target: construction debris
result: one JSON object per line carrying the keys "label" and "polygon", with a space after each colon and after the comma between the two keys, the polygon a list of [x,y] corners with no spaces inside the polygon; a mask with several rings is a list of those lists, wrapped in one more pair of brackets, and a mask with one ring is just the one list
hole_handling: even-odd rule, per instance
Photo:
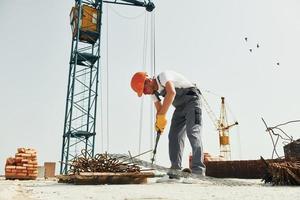
{"label": "construction debris", "polygon": [[277,146],[280,138],[283,142],[284,143],[288,143],[288,144],[284,146],[284,151],[286,159],[287,158],[293,158],[293,157],[297,159],[297,157],[300,158],[300,142],[299,140],[295,141],[292,136],[288,135],[282,128],[282,126],[287,125],[293,123],[300,122],[300,120],[294,120],[283,123],[272,127],[268,126],[263,118],[261,118],[263,122],[266,127],[266,130],[269,134],[273,145],[272,158],[273,159],[274,158],[274,154],[276,154],[276,155],[279,159],[280,157],[277,151]]}
{"label": "construction debris", "polygon": [[37,152],[33,149],[29,148],[18,148],[15,157],[11,157],[7,158],[5,168],[5,178],[15,180],[13,179],[26,180],[34,180],[37,178],[38,172],[37,168],[38,168],[37,156]]}
{"label": "construction debris", "polygon": [[264,175],[263,180],[266,183],[270,183],[273,185],[300,185],[300,161],[298,160],[299,161],[292,160],[279,163],[277,162],[270,163],[266,161],[261,157],[262,160],[265,164],[267,168]]}
{"label": "construction debris", "polygon": [[295,141],[293,141],[283,147],[284,149],[285,158],[292,159],[296,159],[300,160],[300,139],[299,139]]}
{"label": "construction debris", "polygon": [[74,158],[70,165],[70,173],[73,174],[78,174],[84,172],[112,172],[116,173],[135,172],[140,172],[140,167],[132,163],[125,163],[125,161],[121,161],[117,158],[115,158],[111,157],[108,153],[101,154],[97,154],[93,157],[85,157],[85,150],[82,150],[82,155]]}
{"label": "construction debris", "polygon": [[100,154],[96,154],[94,157],[88,156],[87,152],[83,149],[80,156],[76,156],[70,163],[70,169],[68,175],[58,175],[59,182],[63,183],[86,184],[135,184],[146,183],[148,177],[154,177],[154,172],[141,172],[146,170],[142,170],[140,166],[137,165],[132,162],[132,157],[129,159],[124,159],[121,161],[120,159],[124,158],[124,155],[118,158],[110,156],[108,153]]}

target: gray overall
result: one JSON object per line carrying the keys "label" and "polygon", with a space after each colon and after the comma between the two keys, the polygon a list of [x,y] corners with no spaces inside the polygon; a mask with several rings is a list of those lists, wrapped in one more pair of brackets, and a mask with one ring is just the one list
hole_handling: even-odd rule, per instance
{"label": "gray overall", "polygon": [[[183,152],[184,148],[185,138],[186,134],[192,147],[192,164],[191,162],[192,173],[195,173],[203,175],[205,174],[205,166],[203,162],[203,151],[201,135],[202,118],[202,114],[200,96],[200,90],[195,87],[190,88],[176,88],[176,95],[174,100],[172,104],[175,108],[172,119],[169,134],[169,155],[172,169],[181,169],[182,157]],[[161,93],[162,96],[165,96],[165,89]]]}

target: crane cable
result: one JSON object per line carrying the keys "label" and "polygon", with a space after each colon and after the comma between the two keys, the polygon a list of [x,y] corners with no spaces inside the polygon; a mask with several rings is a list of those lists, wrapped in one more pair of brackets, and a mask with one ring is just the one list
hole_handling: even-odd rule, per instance
{"label": "crane cable", "polygon": [[[135,16],[126,16],[122,14],[115,9],[111,6],[107,4],[106,8],[107,14],[107,34],[106,53],[107,66],[106,64],[107,70],[106,68],[107,74],[107,86],[106,91],[107,95],[106,103],[107,113],[106,119],[107,117],[107,121],[106,128],[107,126],[106,141],[106,151],[109,151],[110,134],[109,125],[109,74],[109,55],[108,50],[109,42],[108,35],[109,35],[108,31],[109,17],[108,18],[109,13],[109,9],[111,10],[117,15],[122,18],[129,20],[134,20],[141,17],[141,16],[145,15],[144,36],[143,57],[142,65],[145,72],[146,70],[146,64],[147,46],[148,26],[148,18],[144,11],[141,13]],[[142,97],[142,100],[140,108],[140,114],[139,141],[139,154],[141,151],[142,132],[143,112],[143,107],[144,101]],[[102,136],[101,134],[102,142],[102,149],[104,145],[103,142],[103,132],[104,132],[102,127]],[[102,116],[104,114],[102,113],[101,113]],[[103,112],[103,109],[101,109],[102,111]],[[100,118],[103,119],[103,117]]]}
{"label": "crane cable", "polygon": [[[155,53],[155,11],[151,12],[151,16],[150,20],[151,24],[150,29],[150,71],[151,71],[150,75],[152,75],[152,76],[156,74]],[[148,32],[149,24],[149,20],[147,12],[145,15],[144,30],[144,34],[143,55],[143,62],[142,67],[143,65],[143,71],[146,71],[147,60],[148,38],[149,30]],[[142,100],[140,106],[140,113],[139,134],[139,145],[138,150],[139,154],[141,153],[142,139],[143,123],[144,103],[144,99],[142,96]],[[154,133],[153,135],[154,129],[154,127],[152,126],[154,118],[154,113],[153,104],[151,101],[150,104],[150,146],[152,150],[155,137]]]}
{"label": "crane cable", "polygon": [[[109,64],[108,60],[109,60],[108,48],[109,44],[108,35],[108,23],[109,25],[108,14],[109,8],[117,15],[120,17],[131,20],[137,19],[143,15],[145,15],[144,31],[144,35],[143,56],[143,60],[142,62],[143,70],[146,71],[146,59],[147,55],[148,33],[148,16],[145,11],[142,13],[135,16],[126,16],[122,14],[121,14],[117,11],[111,6],[107,4],[106,8],[107,14],[107,41],[106,48],[107,56],[106,54],[107,66],[106,64],[107,70],[106,68],[107,74],[107,103],[106,107],[107,109],[107,122],[106,127],[107,125],[106,144],[107,142],[106,147],[107,145],[106,151],[109,151],[109,99],[109,70]],[[139,147],[138,151],[140,154],[141,150],[142,135],[143,119],[143,114],[144,100],[142,96],[141,106],[140,107],[140,112],[139,141]],[[103,123],[103,117],[101,117],[102,128],[101,129],[102,135],[101,133],[102,147],[102,152],[103,150],[103,145],[104,147],[103,140],[104,136]],[[103,116],[103,107],[101,110],[101,116]],[[156,43],[151,41],[151,45],[155,44]],[[154,75],[155,73],[155,68],[154,70]],[[102,99],[102,95],[100,95],[101,97]],[[153,145],[152,143],[151,148]],[[152,34],[152,29],[151,32]]]}
{"label": "crane cable", "polygon": [[[146,71],[146,58],[147,54],[148,32],[148,16],[146,12],[145,16],[144,21],[144,37],[143,50],[143,54],[142,63],[143,71]],[[143,111],[144,105],[144,96],[142,96],[140,107],[140,111],[139,132],[138,151],[139,155],[141,152],[142,139],[143,123],[143,117],[144,109]],[[145,12],[147,11],[143,11]]]}
{"label": "crane cable", "polygon": [[115,9],[111,6],[107,4],[112,11],[117,15],[122,18],[128,19],[129,20],[133,20],[139,18],[145,14],[145,12],[144,11],[139,14],[135,16],[126,16],[122,14]]}
{"label": "crane cable", "polygon": [[109,5],[106,6],[107,16],[107,37],[106,52],[106,56],[107,66],[106,64],[107,70],[106,68],[107,74],[107,86],[106,90],[107,94],[107,106],[106,104],[107,112],[107,117],[106,115],[107,122],[106,126],[107,128],[106,143],[107,141],[106,148],[107,146],[106,151],[109,152],[109,141],[110,137],[109,130],[110,132],[109,125],[109,48],[108,50],[109,42]]}
{"label": "crane cable", "polygon": [[[152,76],[156,76],[156,50],[155,43],[156,45],[155,36],[155,12],[154,10],[151,14],[151,51],[152,55],[151,56],[151,63],[150,63],[153,68],[151,66],[151,74]],[[154,110],[154,106],[152,102],[150,104],[150,125],[151,123],[150,130],[150,146],[152,150],[153,148],[155,138],[154,129],[153,123],[154,125],[154,119],[155,115]]]}

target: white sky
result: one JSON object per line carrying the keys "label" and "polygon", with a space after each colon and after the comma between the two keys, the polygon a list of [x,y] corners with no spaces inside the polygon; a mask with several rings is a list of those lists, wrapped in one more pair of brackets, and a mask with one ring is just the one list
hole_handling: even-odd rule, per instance
{"label": "white sky", "polygon": [[[233,159],[258,159],[260,155],[270,159],[272,151],[271,141],[260,118],[264,118],[270,126],[300,118],[300,96],[298,90],[300,80],[299,59],[298,53],[300,45],[300,2],[296,0],[225,0],[196,0],[184,1],[174,0],[172,1],[156,1],[156,72],[170,69],[181,73],[200,86],[203,91],[207,90],[225,97],[230,109],[229,116],[230,121],[236,120],[241,124],[231,130],[232,152]],[[62,137],[71,40],[71,29],[69,23],[69,14],[74,0],[59,1],[31,0],[0,0],[0,56],[1,60],[0,87],[1,91],[0,108],[1,135],[0,146],[0,174],[4,172],[5,158],[14,155],[18,147],[31,147],[38,149],[40,165],[45,161],[60,161]],[[142,69],[145,13],[143,8],[110,5],[108,9],[104,6],[102,37],[101,79],[103,83],[102,104],[105,108],[103,114],[98,113],[96,144],[96,152],[109,149],[109,153],[127,153],[129,149],[134,156],[138,153],[140,105],[141,99],[137,98],[130,88],[130,79],[133,73]],[[203,140],[205,152],[218,154],[218,135],[204,110]],[[145,102],[142,142],[142,152],[150,149],[151,126],[149,116],[150,98],[146,97]],[[167,130],[160,141],[156,163],[168,166]],[[218,116],[220,108],[220,96],[204,92],[211,107]],[[300,138],[299,124],[293,124],[283,129],[295,138]],[[187,167],[187,157],[190,151],[187,139],[184,164]],[[109,144],[107,145],[107,109],[109,112]],[[133,19],[124,18],[119,15],[130,17],[141,16]],[[150,70],[149,55],[147,61],[147,69]],[[278,150],[283,155],[281,142]],[[107,98],[110,103],[106,110]],[[258,42],[261,48],[255,48]],[[149,159],[151,155],[147,155],[144,159]],[[243,38],[248,36],[248,43]],[[101,130],[104,132],[102,141]],[[109,90],[107,95],[107,81]],[[107,75],[107,62],[109,70]],[[172,113],[170,109],[169,120]],[[280,66],[275,65],[280,61]]]}

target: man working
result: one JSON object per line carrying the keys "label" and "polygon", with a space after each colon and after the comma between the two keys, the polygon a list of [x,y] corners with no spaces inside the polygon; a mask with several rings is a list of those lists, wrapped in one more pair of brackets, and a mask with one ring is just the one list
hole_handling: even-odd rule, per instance
{"label": "man working", "polygon": [[[192,83],[180,74],[173,71],[166,71],[161,73],[155,78],[149,78],[145,72],[138,72],[134,74],[131,80],[131,87],[140,98],[143,94],[148,95],[152,95],[157,112],[155,126],[156,130],[162,134],[167,124],[166,114],[171,104],[175,107],[169,133],[169,155],[171,163],[171,170],[168,174],[170,178],[178,178],[174,172],[174,170],[181,170],[182,159],[182,155],[184,147],[185,134],[186,134],[190,142],[192,149],[192,154],[193,158],[191,168],[193,174],[205,175],[205,166],[203,162],[203,152],[201,134],[202,118],[202,114],[200,98],[200,90]],[[159,96],[163,96],[164,98],[163,102],[159,101]]]}

